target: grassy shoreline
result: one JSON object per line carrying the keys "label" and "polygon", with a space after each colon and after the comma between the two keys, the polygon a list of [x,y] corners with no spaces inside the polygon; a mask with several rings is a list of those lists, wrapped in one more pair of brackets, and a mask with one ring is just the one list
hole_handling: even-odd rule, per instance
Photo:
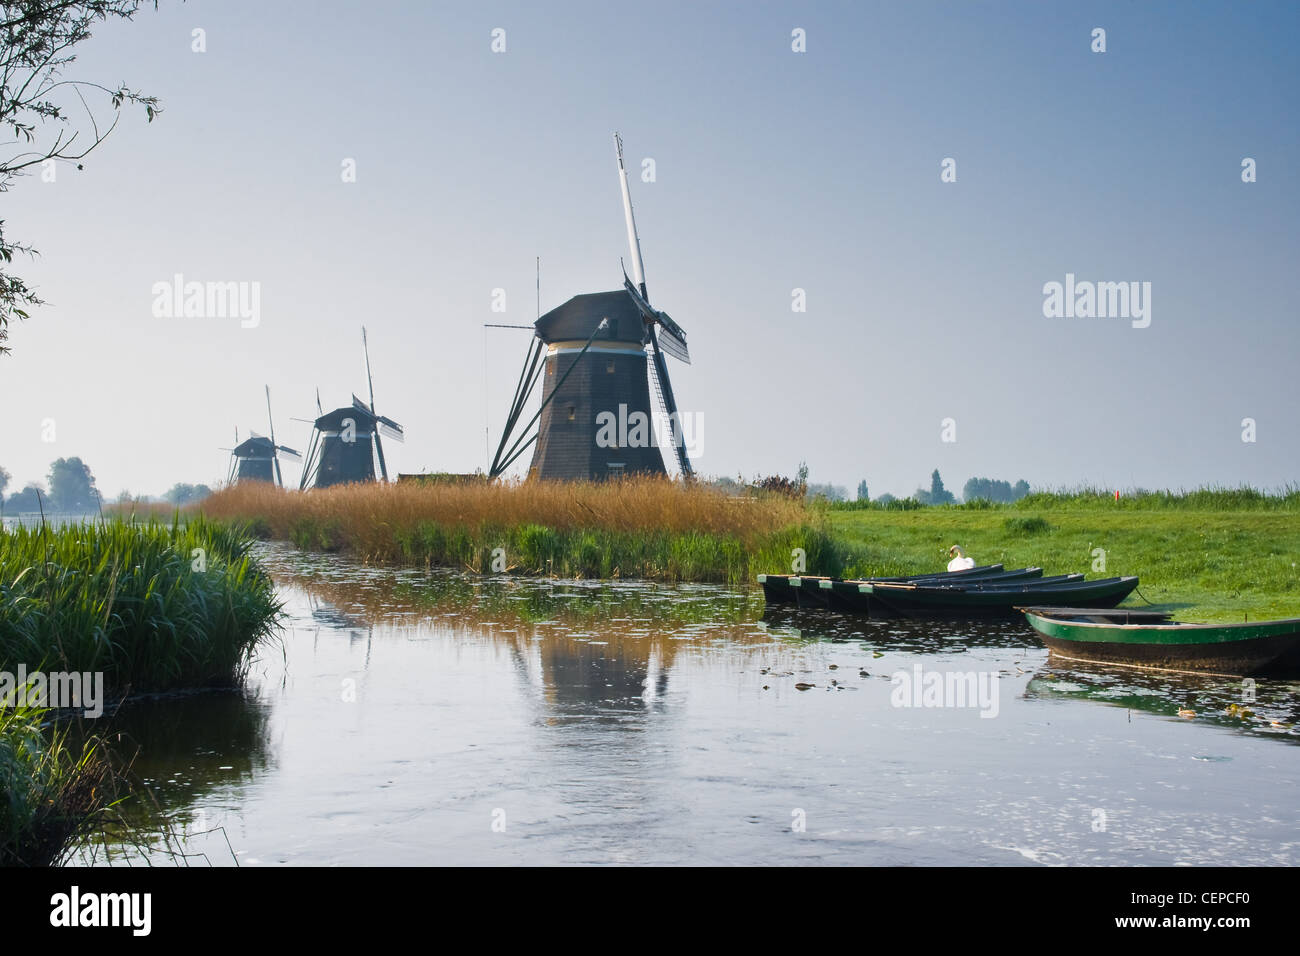
{"label": "grassy shoreline", "polygon": [[1048,573],[1079,572],[1094,577],[1136,573],[1141,578],[1140,595],[1186,619],[1220,621],[1300,616],[1300,487],[1268,493],[1242,487],[1114,494],[1104,489],[1033,493],[1013,503],[972,502],[944,507],[905,501],[831,504],[772,495],[737,497],[706,486],[689,487],[655,478],[598,484],[536,483],[434,487],[357,485],[303,493],[256,484],[222,490],[197,507],[211,519],[249,523],[262,535],[292,542],[304,550],[339,551],[368,562],[584,578],[624,578],[751,584],[758,573],[791,573],[794,549],[804,551],[803,573],[851,577],[906,574],[945,568],[947,547],[960,543],[977,562],[1043,566]]}
{"label": "grassy shoreline", "polygon": [[[1179,502],[1116,504],[1113,499],[1046,499],[1002,505],[931,507],[907,511],[832,510],[829,517],[833,537],[844,550],[848,576],[902,574],[945,567],[947,547],[960,544],[977,562],[1043,566],[1047,573],[1087,573],[1090,577],[1135,574],[1141,578],[1139,592],[1153,603],[1172,607],[1180,619],[1212,621],[1300,617],[1300,503],[1292,495],[1289,500],[1216,508]],[[1104,568],[1100,566],[1098,549],[1104,551]],[[1137,594],[1126,603],[1143,604]]]}
{"label": "grassy shoreline", "polygon": [[[100,704],[135,693],[236,686],[242,681],[256,646],[272,633],[280,610],[270,579],[249,554],[253,540],[237,529],[193,517],[182,524],[108,522],[14,528],[0,532],[0,670],[8,674],[74,672],[102,675]],[[101,736],[91,734],[82,746],[72,747],[51,710],[16,693],[13,700],[0,701],[0,865],[47,865],[58,862],[92,821],[129,789]]]}

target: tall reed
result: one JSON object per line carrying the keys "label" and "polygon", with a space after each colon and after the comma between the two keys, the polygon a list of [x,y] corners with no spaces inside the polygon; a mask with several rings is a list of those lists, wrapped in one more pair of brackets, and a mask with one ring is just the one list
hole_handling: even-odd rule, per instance
{"label": "tall reed", "polygon": [[290,540],[305,549],[349,552],[366,561],[421,564],[489,570],[498,547],[507,567],[520,572],[590,577],[635,577],[665,580],[730,581],[746,579],[758,571],[789,566],[793,548],[806,552],[809,572],[836,573],[838,558],[820,509],[780,496],[737,497],[715,488],[652,478],[633,478],[603,483],[357,484],[304,492],[279,489],[261,482],[222,489],[195,507],[209,518],[246,523],[268,537]]}
{"label": "tall reed", "polygon": [[242,678],[255,645],[272,632],[279,610],[270,579],[248,553],[252,542],[240,529],[194,517],[181,524],[98,522],[75,525],[19,527],[0,534],[0,666],[11,671],[21,662],[30,670],[103,672],[106,694],[234,685]]}
{"label": "tall reed", "polygon": [[43,725],[47,713],[44,709],[21,706],[0,709],[0,866],[49,866],[62,862],[73,847],[92,830],[97,817],[116,803],[121,777],[111,768],[102,740],[94,736],[75,749],[68,743],[68,732]]}

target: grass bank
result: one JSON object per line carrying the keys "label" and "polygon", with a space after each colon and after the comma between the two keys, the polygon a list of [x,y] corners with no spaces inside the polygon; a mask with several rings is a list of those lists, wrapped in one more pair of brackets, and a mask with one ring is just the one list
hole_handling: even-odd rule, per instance
{"label": "grass bank", "polygon": [[[0,532],[0,671],[102,673],[104,697],[110,700],[132,693],[233,686],[242,680],[256,645],[272,633],[279,610],[271,581],[249,555],[252,540],[239,530],[199,518],[170,524],[116,522],[22,527]],[[98,812],[111,805],[122,780],[111,770],[102,743],[93,735],[85,745],[73,749],[39,701],[29,707],[16,697],[0,703],[0,863],[53,863]]]}
{"label": "grass bank", "polygon": [[500,570],[565,577],[638,578],[667,581],[745,582],[764,570],[788,566],[792,548],[804,548],[810,573],[837,574],[843,570],[842,556],[829,535],[824,509],[780,496],[736,497],[717,489],[650,478],[635,478],[617,482],[448,485],[358,484],[304,492],[280,489],[262,483],[237,485],[218,492],[196,506],[207,518],[248,523],[264,536],[292,541],[302,549],[345,552],[369,562],[451,567],[480,572]]}
{"label": "grass bank", "polygon": [[[1180,619],[1216,621],[1300,617],[1300,495],[1293,490],[1280,495],[1212,491],[1150,494],[1145,498],[1114,500],[1113,494],[1036,494],[1012,504],[994,505],[985,502],[908,510],[830,510],[827,520],[837,543],[843,550],[847,576],[903,574],[945,568],[949,546],[959,543],[980,564],[1001,562],[1011,566],[1040,565],[1049,573],[1085,572],[1091,576],[1138,574],[1141,579],[1139,590],[1153,603],[1176,606]],[[1136,594],[1128,603],[1142,603]]]}

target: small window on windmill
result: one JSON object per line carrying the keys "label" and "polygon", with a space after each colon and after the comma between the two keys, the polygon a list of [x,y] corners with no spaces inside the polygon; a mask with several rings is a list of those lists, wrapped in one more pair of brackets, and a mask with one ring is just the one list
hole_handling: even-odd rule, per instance
{"label": "small window on windmill", "polygon": [[609,375],[615,372],[615,362],[612,358],[607,361],[606,366],[606,370]]}
{"label": "small window on windmill", "polygon": [[607,466],[610,477],[621,477],[624,473],[625,463],[609,463]]}
{"label": "small window on windmill", "polygon": [[573,421],[576,419],[576,410],[575,406],[571,405],[568,408],[568,420]]}

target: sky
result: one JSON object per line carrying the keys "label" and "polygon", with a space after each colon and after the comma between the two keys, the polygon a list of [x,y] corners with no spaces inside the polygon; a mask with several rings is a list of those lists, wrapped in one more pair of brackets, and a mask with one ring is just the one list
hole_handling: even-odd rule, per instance
{"label": "sky", "polygon": [[[234,436],[267,431],[264,386],[270,385],[278,441],[305,451],[318,388],[326,410],[367,395],[360,327],[367,327],[377,410],[405,425],[405,445],[386,444],[390,472],[486,470],[531,336],[484,323],[529,324],[537,317],[536,258],[543,313],[577,294],[620,288],[628,248],[611,134],[623,135],[651,300],[686,329],[693,364],[669,363],[679,407],[703,425],[692,462],[705,476],[791,475],[806,461],[811,480],[902,495],[925,485],[936,467],[954,492],[972,475],[1058,487],[1283,486],[1300,478],[1297,178],[1300,6],[1268,3],[661,3],[163,2],[129,22],[102,26],[66,75],[157,95],[164,111],[151,123],[129,108],[101,147],[43,182],[39,168],[0,196],[5,235],[41,253],[11,266],[49,303],[11,329],[12,356],[0,360],[0,465],[13,475],[10,491],[45,477],[55,457],[82,457],[106,498],[224,480]],[[257,317],[160,315],[155,287],[176,277],[258,289]],[[1046,285],[1135,281],[1147,316],[1045,316]],[[88,97],[101,123],[112,107]]]}

